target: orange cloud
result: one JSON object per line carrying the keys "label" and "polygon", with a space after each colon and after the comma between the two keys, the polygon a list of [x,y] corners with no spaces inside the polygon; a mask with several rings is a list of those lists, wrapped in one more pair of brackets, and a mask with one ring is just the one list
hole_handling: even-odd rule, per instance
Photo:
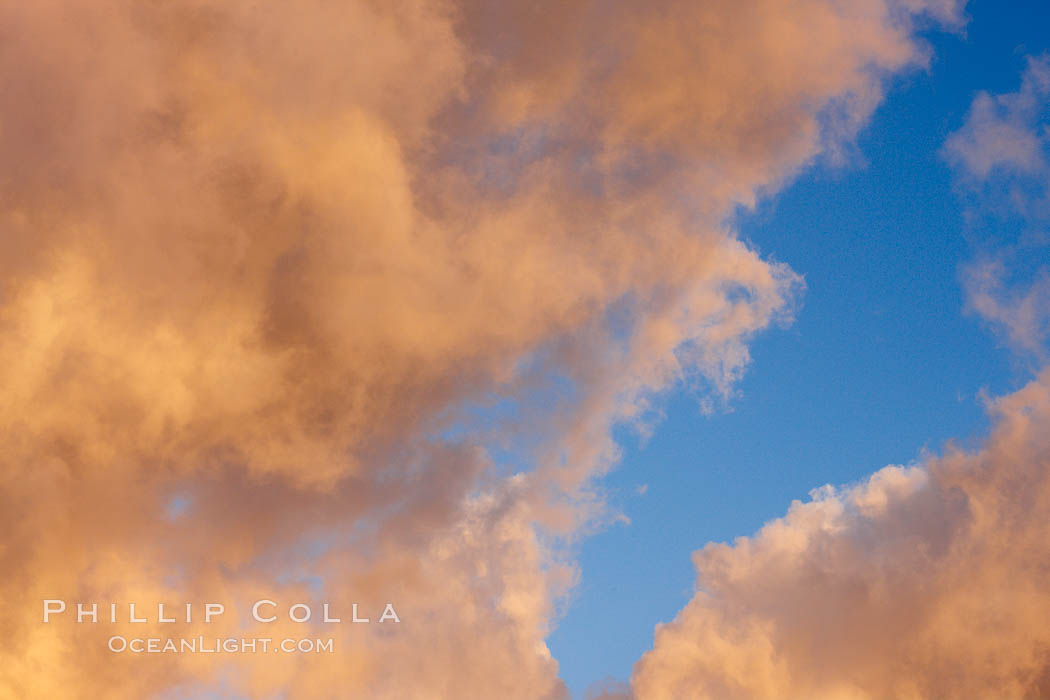
{"label": "orange cloud", "polygon": [[[221,682],[257,698],[283,691],[290,697],[561,697],[565,692],[543,640],[576,573],[554,543],[602,511],[588,484],[616,460],[609,427],[645,417],[655,393],[684,377],[703,378],[718,400],[747,364],[747,338],[788,314],[802,281],[733,238],[724,218],[853,136],[878,101],[882,75],[924,61],[903,5],[872,0],[845,7],[826,1],[603,6],[589,3],[308,2],[148,3],[1,2],[0,219],[0,438],[0,546],[0,688],[13,697],[134,698]],[[339,653],[328,656],[130,658],[105,651],[104,633],[92,625],[40,624],[40,601],[315,600],[321,594],[341,608],[398,602],[403,623],[394,628],[337,631]],[[465,406],[507,401],[518,409],[494,428],[476,426]],[[485,449],[497,440],[519,443],[527,469],[511,475]],[[243,632],[233,616],[211,626],[191,623],[186,634]],[[952,14],[939,2],[927,9],[943,19]]]}
{"label": "orange cloud", "polygon": [[633,686],[635,697],[802,698],[1038,697],[1047,692],[1046,658],[1050,637],[1041,622],[1047,605],[1047,511],[1050,487],[1045,468],[1050,456],[1050,375],[1045,372],[1027,387],[992,404],[996,425],[983,448],[970,453],[956,448],[917,467],[888,466],[854,488],[816,490],[810,503],[795,502],[786,516],[771,522],[752,538],[739,538],[733,545],[711,544],[694,555],[699,574],[697,594],[672,623],[658,627],[654,648],[636,665]]}

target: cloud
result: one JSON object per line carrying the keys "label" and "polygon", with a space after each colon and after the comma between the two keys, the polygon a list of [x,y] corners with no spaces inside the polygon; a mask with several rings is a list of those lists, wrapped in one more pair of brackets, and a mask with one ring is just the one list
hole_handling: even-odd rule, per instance
{"label": "cloud", "polygon": [[697,594],[672,622],[657,628],[654,648],[637,663],[633,680],[634,697],[801,698],[1040,697],[1050,691],[1050,635],[1040,621],[1047,615],[1047,510],[1050,506],[1050,440],[1050,373],[1043,372],[1032,384],[990,405],[996,426],[982,448],[971,453],[955,448],[918,466],[888,466],[854,487],[817,489],[808,503],[794,502],[787,515],[764,526],[754,537],[738,539],[733,545],[709,544],[693,556],[699,573]]}
{"label": "cloud", "polygon": [[969,307],[983,318],[992,322],[1006,337],[1012,347],[1046,360],[1045,343],[1050,325],[1050,279],[1045,268],[1037,273],[1035,279],[1020,284],[1013,281],[1007,273],[1007,265],[1000,258],[984,258],[965,266],[963,270],[963,281],[967,294]]}
{"label": "cloud", "polygon": [[[748,338],[790,314],[803,282],[787,267],[761,258],[723,225],[734,207],[775,189],[816,158],[851,139],[879,100],[883,77],[926,60],[912,33],[913,11],[950,20],[949,6],[870,0],[845,7],[827,0],[649,4],[392,2],[215,3],[1,2],[0,217],[0,439],[0,569],[0,689],[16,697],[141,698],[163,691],[217,686],[248,695],[408,697],[563,697],[556,666],[543,641],[576,574],[562,544],[603,512],[591,483],[617,459],[611,425],[645,420],[659,391],[687,377],[704,383],[723,402],[748,361]],[[126,658],[105,652],[104,638],[129,626],[40,625],[40,600],[55,597],[82,601],[322,600],[374,609],[393,599],[405,623],[392,630],[338,630],[335,656]],[[243,632],[233,619],[213,626],[189,625],[185,635]],[[303,632],[284,623],[267,633]]]}
{"label": "cloud", "polygon": [[1045,172],[1048,166],[1046,154],[1048,139],[1045,125],[1039,123],[1045,116],[1047,100],[1050,95],[1050,59],[1045,57],[1029,58],[1020,89],[1016,92],[993,96],[985,92],[979,93],[974,100],[964,125],[950,136],[944,146],[944,153],[948,160],[974,178],[983,180],[994,174],[1030,175]]}
{"label": "cloud", "polygon": [[978,231],[975,260],[962,268],[962,278],[969,308],[991,324],[1015,350],[1044,364],[1048,359],[1045,346],[1048,323],[1048,268],[1038,265],[1038,252],[1047,248],[1045,227],[1050,215],[1050,57],[1029,58],[1018,91],[994,96],[982,91],[974,100],[964,125],[946,140],[942,154],[954,166],[963,194],[968,196],[967,217]]}

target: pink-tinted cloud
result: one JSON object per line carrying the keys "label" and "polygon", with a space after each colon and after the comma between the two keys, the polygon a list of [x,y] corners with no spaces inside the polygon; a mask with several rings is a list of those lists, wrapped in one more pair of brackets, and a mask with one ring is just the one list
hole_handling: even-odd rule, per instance
{"label": "pink-tinted cloud", "polygon": [[[775,188],[815,158],[852,137],[880,98],[882,76],[925,60],[911,36],[911,11],[950,18],[945,3],[835,2],[593,3],[349,2],[110,3],[1,1],[0,235],[0,523],[0,689],[17,698],[138,698],[200,682],[263,697],[557,697],[565,693],[543,640],[576,573],[553,543],[601,514],[589,482],[616,461],[610,426],[645,418],[658,391],[687,376],[699,379],[722,401],[748,361],[747,339],[789,313],[801,282],[788,268],[763,260],[722,225],[734,206]],[[130,658],[105,651],[104,636],[129,626],[41,625],[40,600],[317,600],[319,595],[345,609],[354,602],[374,611],[393,599],[404,622],[395,628],[339,629],[337,655]],[[510,417],[481,431],[464,407],[486,401],[514,403]],[[485,449],[496,440],[517,441],[527,468],[510,475]],[[208,628],[193,622],[182,633],[230,634],[241,629],[230,618]],[[572,389],[551,392],[552,376]],[[285,622],[267,633],[299,631]]]}
{"label": "pink-tinted cloud", "polygon": [[1030,175],[1046,171],[1048,164],[1046,150],[1049,138],[1044,124],[1040,124],[1040,118],[1050,96],[1050,59],[1043,57],[1029,60],[1020,89],[1016,92],[993,96],[985,92],[979,93],[972,104],[965,124],[946,141],[944,152],[949,161],[961,168],[970,176],[982,180],[996,173]]}
{"label": "pink-tinted cloud", "polygon": [[1012,348],[1045,364],[1047,331],[1050,326],[1050,286],[1047,269],[1030,270],[1028,251],[1047,244],[1040,229],[1050,218],[1050,128],[1046,113],[1050,105],[1050,58],[1029,58],[1018,91],[994,96],[982,92],[975,98],[964,125],[949,137],[942,152],[955,167],[964,191],[977,196],[967,215],[973,220],[990,214],[997,225],[1013,220],[1021,222],[1019,235],[992,236],[990,241],[979,241],[977,259],[963,268],[962,277],[969,308],[1000,332]]}
{"label": "pink-tinted cloud", "polygon": [[754,537],[738,539],[733,545],[711,544],[694,555],[700,576],[697,595],[672,623],[658,627],[654,647],[635,668],[634,691],[637,698],[905,698],[1040,697],[1048,693],[1050,636],[1041,621],[1047,615],[1047,510],[1050,505],[1050,430],[1050,375],[1044,373],[1027,387],[990,405],[996,424],[985,445],[972,453],[951,447],[945,455],[911,467],[889,466],[854,487],[818,489],[808,503],[795,502],[786,516],[769,523]]}

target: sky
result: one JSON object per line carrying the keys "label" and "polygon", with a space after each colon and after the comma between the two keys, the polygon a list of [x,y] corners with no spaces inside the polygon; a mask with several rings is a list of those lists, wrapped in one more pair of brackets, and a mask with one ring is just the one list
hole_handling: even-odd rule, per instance
{"label": "sky", "polygon": [[[1034,697],[1050,692],[1050,397],[1050,12],[1043,3],[946,0],[561,2],[406,1],[170,3],[0,2],[0,203],[0,695],[24,698],[236,698],[811,699]],[[113,651],[113,638],[332,638],[333,653],[141,654]],[[144,609],[223,602],[218,620],[77,623],[76,602]],[[297,623],[286,614],[292,603],[367,611],[370,624]],[[277,622],[252,620],[252,601],[275,600]],[[68,610],[42,622],[46,600],[68,602]],[[377,622],[386,604],[397,606],[397,623]]]}

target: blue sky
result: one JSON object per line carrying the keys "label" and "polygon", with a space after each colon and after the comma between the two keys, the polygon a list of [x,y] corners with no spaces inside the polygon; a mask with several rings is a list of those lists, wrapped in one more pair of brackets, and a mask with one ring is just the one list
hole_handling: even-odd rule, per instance
{"label": "blue sky", "polygon": [[583,542],[580,557],[582,579],[569,608],[548,643],[575,698],[600,678],[626,679],[634,662],[652,645],[653,620],[670,621],[691,597],[696,574],[689,555],[705,543],[749,534],[819,485],[852,483],[887,464],[907,464],[953,440],[964,446],[978,440],[988,428],[981,393],[997,396],[1017,388],[1031,376],[1023,360],[1009,354],[979,318],[966,312],[959,268],[975,255],[975,242],[994,234],[964,220],[963,197],[941,149],[949,134],[961,127],[976,93],[1016,91],[1026,58],[1050,50],[1050,9],[1044,2],[971,2],[964,34],[928,34],[932,55],[929,71],[914,71],[890,80],[884,101],[859,139],[856,157],[844,167],[817,163],[771,200],[740,214],[735,227],[763,256],[784,262],[805,278],[807,289],[792,326],[765,332],[752,343],[752,362],[728,410],[704,416],[692,391],[681,387],[665,399],[665,418],[647,442],[623,430],[624,461],[603,483],[631,524],[618,525]]}

